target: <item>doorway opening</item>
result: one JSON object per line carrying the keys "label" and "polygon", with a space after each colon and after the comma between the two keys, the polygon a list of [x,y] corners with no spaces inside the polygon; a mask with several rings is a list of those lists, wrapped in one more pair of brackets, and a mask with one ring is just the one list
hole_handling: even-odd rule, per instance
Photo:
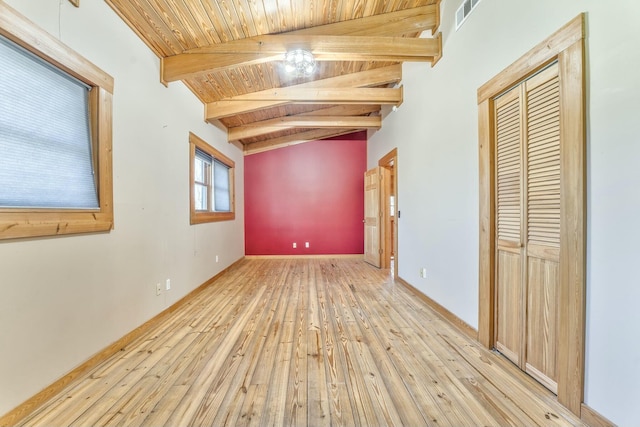
{"label": "doorway opening", "polygon": [[387,179],[382,182],[381,193],[380,191],[383,209],[382,212],[383,225],[381,228],[382,268],[390,269],[394,277],[397,277],[398,268],[397,243],[398,220],[397,209],[398,205],[397,166],[397,148],[393,150],[381,158],[378,163],[379,167],[385,169]]}

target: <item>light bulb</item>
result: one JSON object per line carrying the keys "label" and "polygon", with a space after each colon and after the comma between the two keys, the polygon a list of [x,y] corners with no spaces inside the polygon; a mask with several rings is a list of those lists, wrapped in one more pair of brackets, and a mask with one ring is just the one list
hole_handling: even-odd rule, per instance
{"label": "light bulb", "polygon": [[298,49],[287,52],[284,57],[285,72],[292,74],[296,74],[299,76],[304,76],[312,74],[315,69],[315,60],[311,52],[300,49]]}

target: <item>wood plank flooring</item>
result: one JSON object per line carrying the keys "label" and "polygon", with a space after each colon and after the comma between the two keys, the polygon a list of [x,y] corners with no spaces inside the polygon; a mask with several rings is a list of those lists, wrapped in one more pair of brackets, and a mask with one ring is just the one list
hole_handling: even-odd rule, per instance
{"label": "wood plank flooring", "polygon": [[387,270],[379,270],[355,259],[245,259],[149,332],[75,382],[24,420],[22,426],[456,426],[583,426],[582,422],[557,403],[556,397],[498,355],[484,349],[451,326],[402,285],[395,283]]}

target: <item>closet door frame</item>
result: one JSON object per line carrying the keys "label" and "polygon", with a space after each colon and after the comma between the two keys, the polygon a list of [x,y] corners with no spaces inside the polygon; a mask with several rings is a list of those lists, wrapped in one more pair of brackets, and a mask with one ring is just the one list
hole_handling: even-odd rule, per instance
{"label": "closet door frame", "polygon": [[582,13],[478,89],[480,214],[479,233],[479,306],[478,339],[487,349],[495,346],[495,312],[496,306],[495,283],[495,250],[496,240],[494,99],[511,87],[525,80],[554,61],[558,61],[560,85],[561,171],[561,243],[559,272],[560,288],[558,292],[559,313],[558,324],[558,401],[574,413],[580,416],[584,393],[586,270],[586,112],[585,91],[585,15]]}

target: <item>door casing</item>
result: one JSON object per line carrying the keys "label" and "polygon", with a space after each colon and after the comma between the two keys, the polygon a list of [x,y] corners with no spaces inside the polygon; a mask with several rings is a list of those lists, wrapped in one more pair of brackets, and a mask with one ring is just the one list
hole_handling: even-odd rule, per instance
{"label": "door casing", "polygon": [[[381,192],[385,205],[385,223],[384,234],[381,238],[381,246],[383,246],[383,258],[382,263],[384,268],[390,268],[390,254],[393,253],[394,257],[393,267],[394,271],[394,277],[398,277],[398,214],[398,170],[397,149],[396,147],[378,161],[378,165],[382,168],[388,170],[391,178],[383,182],[383,191]],[[395,219],[392,224],[390,220],[389,203],[388,202],[391,195],[395,196],[394,210],[395,208],[394,217]]]}

